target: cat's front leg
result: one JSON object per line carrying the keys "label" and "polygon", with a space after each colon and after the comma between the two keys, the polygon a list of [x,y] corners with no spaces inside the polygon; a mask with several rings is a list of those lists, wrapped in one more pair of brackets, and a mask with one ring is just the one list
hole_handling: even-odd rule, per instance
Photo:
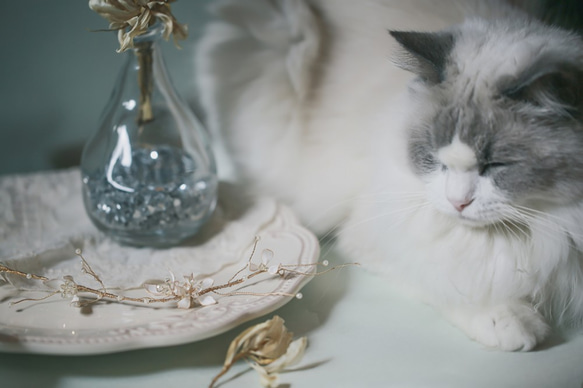
{"label": "cat's front leg", "polygon": [[453,323],[463,330],[470,338],[486,346],[506,351],[529,351],[542,342],[550,332],[550,328],[543,317],[528,303],[520,301],[513,301],[507,303],[485,306],[462,306],[449,310],[448,314]]}

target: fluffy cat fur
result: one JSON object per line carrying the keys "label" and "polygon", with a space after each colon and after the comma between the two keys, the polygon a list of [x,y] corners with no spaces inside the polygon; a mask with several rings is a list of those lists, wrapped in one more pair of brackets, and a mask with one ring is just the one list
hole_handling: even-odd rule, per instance
{"label": "fluffy cat fur", "polygon": [[305,224],[321,235],[335,229],[339,245],[345,254],[372,270],[388,274],[390,281],[440,309],[452,322],[481,344],[505,350],[531,350],[549,335],[549,322],[580,323],[583,316],[583,98],[579,86],[583,80],[583,42],[576,35],[543,25],[501,1],[467,0],[225,0],[214,3],[214,12],[219,18],[208,26],[197,51],[197,82],[210,129],[221,134],[238,172],[255,191],[276,196],[293,207]]}

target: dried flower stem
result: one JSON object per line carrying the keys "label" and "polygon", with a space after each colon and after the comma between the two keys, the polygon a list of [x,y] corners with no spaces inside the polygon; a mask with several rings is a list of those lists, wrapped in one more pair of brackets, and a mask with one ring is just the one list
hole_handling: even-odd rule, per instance
{"label": "dried flower stem", "polygon": [[209,386],[209,388],[213,388],[220,378],[226,374],[236,362],[249,356],[251,352],[250,350],[245,352],[240,353],[233,357],[232,362],[223,365],[223,366],[220,372],[214,377]]}
{"label": "dried flower stem", "polygon": [[151,42],[148,42],[139,44],[135,51],[138,63],[138,83],[140,91],[138,122],[139,125],[150,122],[154,119],[152,104],[153,80],[153,51]]}
{"label": "dried flower stem", "polygon": [[157,21],[163,25],[163,38],[168,40],[170,35],[174,35],[174,41],[177,46],[177,39],[185,39],[187,35],[187,25],[179,24],[171,11],[171,4],[177,0],[89,0],[89,7],[110,22],[110,29],[117,30],[120,47],[117,51],[122,52],[135,47],[135,53],[138,63],[138,82],[140,90],[139,112],[137,120],[139,125],[150,122],[154,119],[152,104],[153,79],[152,74],[153,70],[152,43],[148,42],[133,43],[135,38],[146,33],[151,26]]}

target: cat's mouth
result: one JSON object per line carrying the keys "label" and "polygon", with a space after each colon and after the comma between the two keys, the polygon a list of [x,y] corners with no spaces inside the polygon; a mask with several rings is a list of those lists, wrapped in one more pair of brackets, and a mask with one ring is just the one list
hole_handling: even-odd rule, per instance
{"label": "cat's mouth", "polygon": [[437,211],[451,220],[455,223],[474,228],[486,228],[501,221],[502,220],[481,217],[477,217],[471,214],[466,214],[470,212],[456,212],[446,211],[440,210],[442,211]]}
{"label": "cat's mouth", "polygon": [[482,228],[486,227],[491,224],[481,221],[477,221],[475,220],[462,217],[459,217],[460,222],[466,226],[469,226],[475,228]]}
{"label": "cat's mouth", "polygon": [[478,219],[474,217],[467,215],[462,213],[458,213],[455,217],[457,221],[466,226],[477,228],[486,228],[501,221],[497,219],[496,220],[488,219]]}

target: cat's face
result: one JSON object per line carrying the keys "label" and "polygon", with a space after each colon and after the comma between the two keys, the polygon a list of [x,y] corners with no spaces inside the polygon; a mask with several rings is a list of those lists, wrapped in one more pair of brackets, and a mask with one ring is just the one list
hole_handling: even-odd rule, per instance
{"label": "cat's face", "polygon": [[[397,33],[395,37],[412,55],[407,61],[408,68],[420,75],[412,89],[422,108],[427,107],[411,130],[409,145],[410,160],[416,173],[426,184],[428,200],[440,211],[470,225],[481,226],[518,218],[515,214],[550,205],[565,204],[583,199],[583,129],[582,118],[583,56],[569,52],[559,52],[558,56],[541,55],[552,43],[539,38],[526,40],[527,31],[520,31],[520,38],[503,39],[487,30],[482,30],[472,52],[472,31],[408,36]],[[528,51],[514,55],[521,44],[530,45]],[[421,52],[427,47],[434,48],[426,58]],[[491,60],[483,56],[491,55],[490,50],[499,56]],[[435,48],[445,50],[436,55]],[[566,38],[560,34],[552,39]],[[420,44],[419,39],[429,39]]]}
{"label": "cat's face", "polygon": [[438,108],[430,121],[414,129],[410,141],[410,158],[416,172],[426,184],[428,198],[437,209],[473,225],[484,225],[511,218],[518,207],[538,207],[536,203],[564,204],[583,198],[583,129],[572,118],[560,117],[553,121],[513,111],[516,103],[501,97],[492,101],[489,108],[483,108],[459,103]]}

